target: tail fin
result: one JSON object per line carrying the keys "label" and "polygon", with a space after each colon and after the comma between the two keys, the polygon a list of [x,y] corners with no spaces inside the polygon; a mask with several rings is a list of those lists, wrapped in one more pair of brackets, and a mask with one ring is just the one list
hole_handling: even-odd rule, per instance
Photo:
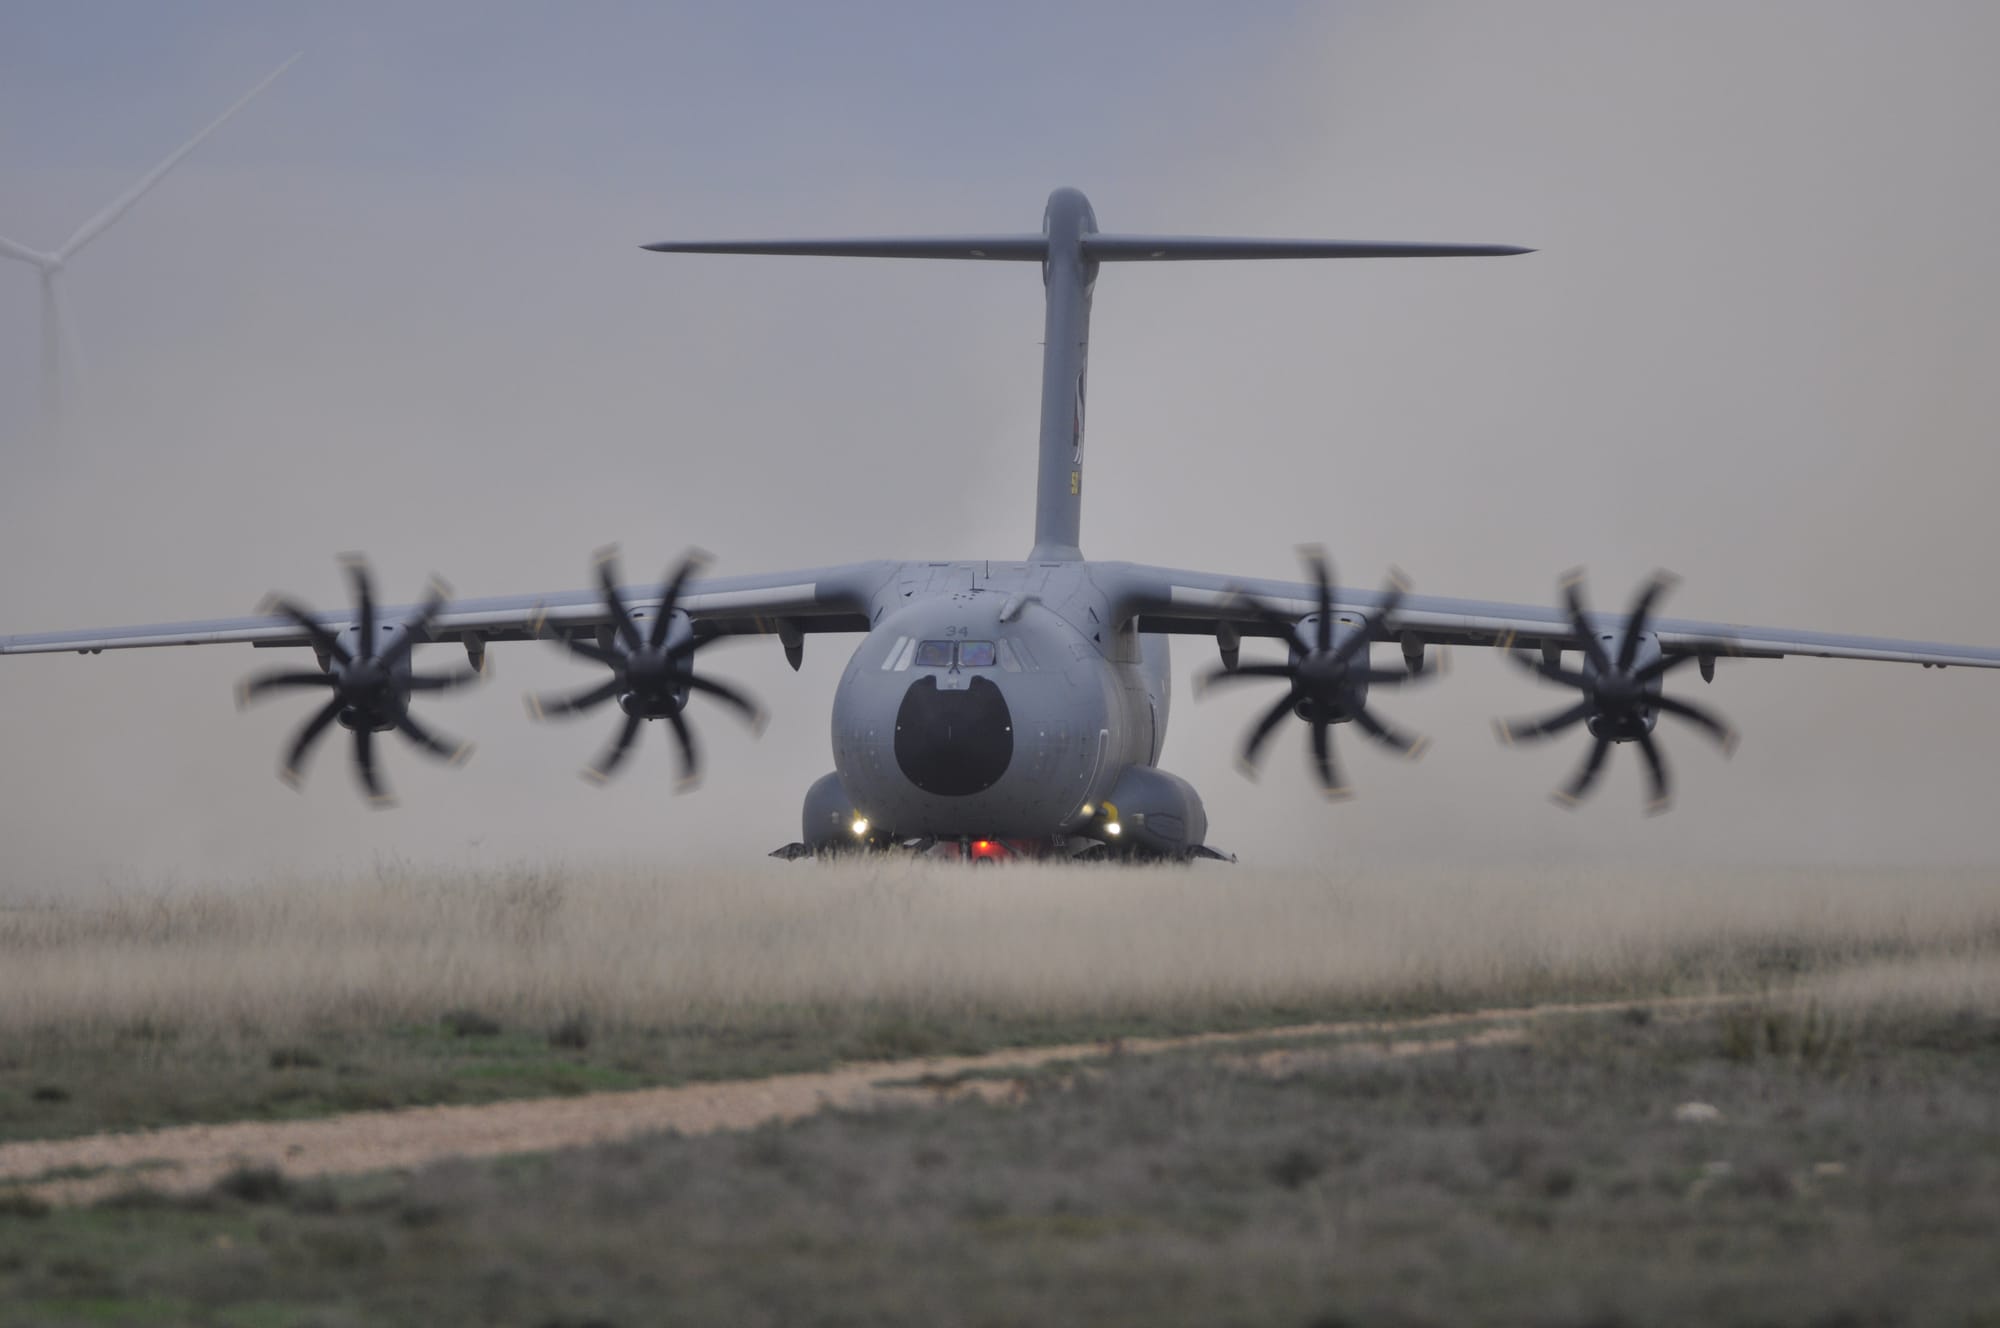
{"label": "tail fin", "polygon": [[1088,200],[1078,190],[1063,188],[1049,195],[1042,233],[986,236],[664,242],[643,246],[654,252],[941,259],[1036,262],[1043,264],[1046,306],[1036,529],[1031,561],[1080,560],[1079,533],[1090,304],[1100,262],[1415,257],[1507,256],[1534,251],[1506,245],[1102,234]]}

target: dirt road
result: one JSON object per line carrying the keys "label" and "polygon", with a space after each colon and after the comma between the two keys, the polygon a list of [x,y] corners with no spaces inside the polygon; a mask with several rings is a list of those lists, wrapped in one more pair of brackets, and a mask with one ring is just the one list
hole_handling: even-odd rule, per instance
{"label": "dirt road", "polygon": [[[699,1134],[799,1119],[827,1108],[855,1109],[934,1101],[969,1093],[1000,1099],[1020,1090],[1005,1074],[1055,1063],[1152,1054],[1189,1048],[1278,1041],[1320,1041],[1331,1045],[1246,1056],[1241,1063],[1259,1072],[1283,1074],[1307,1062],[1332,1058],[1379,1058],[1438,1053],[1521,1038],[1529,1020],[1623,1010],[1631,1001],[1475,1011],[1391,1021],[1353,1021],[1179,1037],[1009,1050],[974,1056],[857,1064],[820,1072],[560,1098],[356,1113],[306,1121],[229,1123],[0,1145],[0,1190],[21,1189],[52,1203],[87,1203],[136,1185],[182,1193],[207,1188],[237,1166],[270,1165],[295,1178],[417,1167],[435,1160],[574,1148],[659,1131]],[[1701,997],[1647,1002],[1652,1008],[1702,1006],[1724,998]],[[1437,1036],[1440,1028],[1463,1029],[1458,1036]]]}

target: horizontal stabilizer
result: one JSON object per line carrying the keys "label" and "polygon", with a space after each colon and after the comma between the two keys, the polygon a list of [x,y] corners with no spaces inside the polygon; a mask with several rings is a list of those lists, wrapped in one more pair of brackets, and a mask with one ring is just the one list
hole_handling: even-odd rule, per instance
{"label": "horizontal stabilizer", "polygon": [[[1086,233],[1079,240],[1084,261],[1164,261],[1496,256],[1530,253],[1533,249],[1506,245],[1440,243],[1413,241],[1364,241],[1202,236],[1154,236]],[[643,246],[653,252],[1025,261],[1042,261],[1049,245],[1045,235],[1021,235],[661,242]]]}
{"label": "horizontal stabilizer", "polygon": [[1047,254],[1047,237],[1039,234],[942,237],[910,237],[659,242],[642,247],[653,252],[684,253],[825,256],[1023,261],[1041,261]]}
{"label": "horizontal stabilizer", "polygon": [[1385,242],[1239,237],[1088,234],[1080,240],[1085,261],[1160,261],[1483,256],[1529,254],[1533,249],[1507,245],[1389,241]]}

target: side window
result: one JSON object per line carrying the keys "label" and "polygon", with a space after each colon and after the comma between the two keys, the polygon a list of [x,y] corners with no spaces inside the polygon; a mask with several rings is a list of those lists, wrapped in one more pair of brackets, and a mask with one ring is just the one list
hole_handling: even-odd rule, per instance
{"label": "side window", "polygon": [[923,641],[917,645],[914,662],[919,667],[950,667],[953,661],[953,643],[948,641]]}
{"label": "side window", "polygon": [[996,650],[995,643],[990,641],[966,641],[959,644],[958,662],[963,667],[993,667],[996,662]]}

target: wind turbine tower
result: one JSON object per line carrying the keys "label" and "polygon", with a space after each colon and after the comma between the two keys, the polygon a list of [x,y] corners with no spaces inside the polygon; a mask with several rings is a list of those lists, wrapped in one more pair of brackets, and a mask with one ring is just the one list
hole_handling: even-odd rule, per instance
{"label": "wind turbine tower", "polygon": [[296,53],[164,160],[126,192],[80,226],[61,246],[52,251],[36,250],[0,236],[0,255],[31,263],[39,270],[41,295],[42,403],[44,418],[58,436],[64,429],[65,377],[70,388],[80,391],[83,380],[81,352],[63,294],[62,274],[77,253],[120,218],[191,152],[301,58]]}

